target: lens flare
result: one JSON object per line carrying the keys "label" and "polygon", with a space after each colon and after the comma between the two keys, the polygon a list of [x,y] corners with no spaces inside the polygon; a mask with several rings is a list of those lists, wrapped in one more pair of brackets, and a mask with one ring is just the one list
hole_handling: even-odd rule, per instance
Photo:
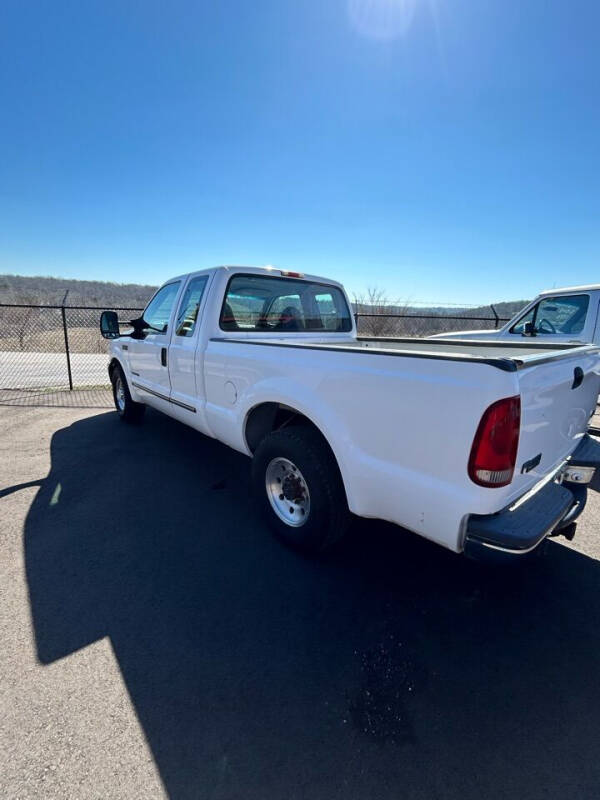
{"label": "lens flare", "polygon": [[413,19],[417,0],[348,0],[348,11],[351,22],[358,32],[370,38],[385,41],[397,38],[405,34],[409,29]]}

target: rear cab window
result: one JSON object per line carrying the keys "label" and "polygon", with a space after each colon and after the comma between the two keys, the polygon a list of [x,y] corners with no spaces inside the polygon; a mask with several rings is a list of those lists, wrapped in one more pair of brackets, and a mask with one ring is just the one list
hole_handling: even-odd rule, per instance
{"label": "rear cab window", "polygon": [[285,332],[348,332],[352,330],[352,317],[344,295],[338,287],[306,280],[272,276],[236,274],[228,282],[220,318],[220,329],[227,331],[270,333]]}

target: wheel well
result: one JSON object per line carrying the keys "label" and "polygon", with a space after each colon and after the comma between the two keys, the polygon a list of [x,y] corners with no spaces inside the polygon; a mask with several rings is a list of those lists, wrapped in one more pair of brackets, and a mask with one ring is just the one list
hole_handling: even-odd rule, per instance
{"label": "wheel well", "polygon": [[329,451],[338,470],[343,487],[346,488],[337,458],[324,434],[314,422],[297,410],[284,404],[272,402],[267,402],[254,407],[247,415],[245,429],[245,438],[250,450],[253,454],[261,441],[271,432],[290,426],[300,426],[309,427],[318,433],[324,445]]}
{"label": "wheel well", "polygon": [[296,427],[300,425],[310,427],[317,431],[328,445],[327,441],[317,426],[306,416],[294,409],[283,404],[272,402],[267,402],[253,408],[247,416],[245,428],[245,436],[249,449],[254,452],[264,437],[270,433],[292,424]]}
{"label": "wheel well", "polygon": [[112,376],[114,371],[117,366],[121,366],[118,360],[119,359],[113,358],[110,362],[108,368],[109,377],[112,381]]}

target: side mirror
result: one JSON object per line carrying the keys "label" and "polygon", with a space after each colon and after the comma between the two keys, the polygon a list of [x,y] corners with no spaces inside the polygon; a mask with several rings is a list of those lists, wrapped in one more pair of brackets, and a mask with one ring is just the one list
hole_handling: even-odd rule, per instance
{"label": "side mirror", "polygon": [[536,330],[533,322],[527,322],[524,327],[523,335],[526,336],[536,336]]}
{"label": "side mirror", "polygon": [[117,313],[113,311],[105,311],[101,313],[100,324],[100,331],[102,336],[106,339],[114,339],[119,338],[120,334],[119,329],[119,325]]}

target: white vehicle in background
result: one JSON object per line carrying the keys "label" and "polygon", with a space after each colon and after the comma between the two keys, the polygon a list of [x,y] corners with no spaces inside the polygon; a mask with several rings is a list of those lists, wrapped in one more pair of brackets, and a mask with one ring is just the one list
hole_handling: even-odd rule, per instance
{"label": "white vehicle in background", "polygon": [[[157,291],[140,318],[129,323],[133,329],[121,335],[116,312],[103,311],[100,331],[112,342],[109,370],[117,413],[126,422],[139,422],[147,404],[252,458],[253,489],[269,524],[283,541],[306,551],[319,551],[343,535],[350,513],[391,521],[452,550],[475,557],[518,558],[538,547],[550,535],[573,536],[574,522],[585,506],[587,486],[600,462],[600,445],[585,432],[600,388],[600,347],[533,340],[482,343],[358,337],[347,297],[341,285],[323,278],[269,268],[219,267],[171,278]],[[136,479],[143,479],[143,464]]]}
{"label": "white vehicle in background", "polygon": [[562,343],[591,343],[600,344],[600,326],[599,317],[600,295],[600,284],[545,290],[500,329],[488,330],[469,330],[440,334],[430,337],[436,339],[455,339],[509,341],[519,340],[523,337],[535,337],[539,341]]}

